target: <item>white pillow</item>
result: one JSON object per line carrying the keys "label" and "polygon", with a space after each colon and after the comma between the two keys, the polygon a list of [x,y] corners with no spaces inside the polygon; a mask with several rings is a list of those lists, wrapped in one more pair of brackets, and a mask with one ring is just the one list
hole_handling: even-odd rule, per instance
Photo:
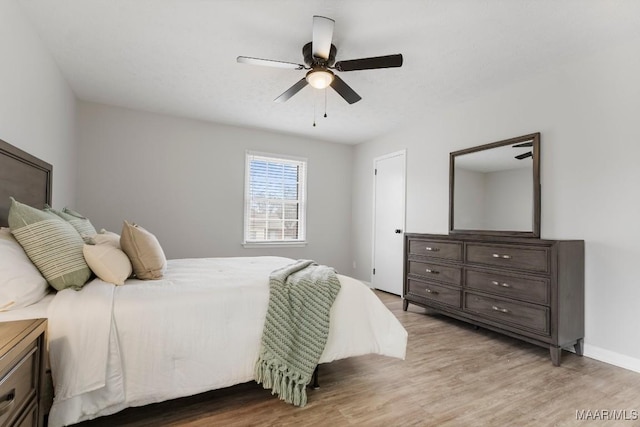
{"label": "white pillow", "polygon": [[120,244],[120,236],[119,234],[102,229],[99,233],[86,237],[84,237],[85,243],[92,245],[98,245],[107,244],[117,248],[117,249],[121,249]]}
{"label": "white pillow", "polygon": [[90,245],[85,244],[83,247],[83,253],[86,261],[90,269],[95,273],[97,277],[106,282],[118,285],[123,285],[125,280],[132,275],[132,266],[128,257],[121,249],[117,248],[109,243],[102,243],[104,244]]}
{"label": "white pillow", "polygon": [[12,235],[8,228],[0,228],[0,311],[12,310],[28,306],[41,300],[48,292],[49,286],[47,282],[27,256],[22,248]]}

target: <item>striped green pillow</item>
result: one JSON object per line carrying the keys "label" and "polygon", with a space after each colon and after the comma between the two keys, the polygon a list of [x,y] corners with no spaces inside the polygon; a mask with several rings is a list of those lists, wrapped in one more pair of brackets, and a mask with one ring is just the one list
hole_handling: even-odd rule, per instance
{"label": "striped green pillow", "polygon": [[58,216],[71,224],[78,232],[83,238],[87,237],[87,238],[97,234],[97,232],[92,224],[89,219],[74,211],[66,207],[61,211],[54,209],[47,205],[46,204],[44,210],[48,212],[52,213]]}
{"label": "striped green pillow", "polygon": [[83,247],[84,243],[80,235],[72,225],[51,213],[40,210],[18,202],[11,198],[12,202],[9,212],[8,220],[11,231],[34,264],[40,271],[51,286],[58,290],[69,288],[79,290],[91,276],[91,272],[83,256]]}

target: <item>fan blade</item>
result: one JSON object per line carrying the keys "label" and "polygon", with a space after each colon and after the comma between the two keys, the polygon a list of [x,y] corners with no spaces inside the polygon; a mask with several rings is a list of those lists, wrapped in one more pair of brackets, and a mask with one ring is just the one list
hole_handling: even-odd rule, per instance
{"label": "fan blade", "polygon": [[531,147],[533,146],[533,142],[531,141],[527,141],[529,142],[525,142],[518,144],[516,144],[511,147],[515,148],[526,147]]}
{"label": "fan blade", "polygon": [[399,67],[401,67],[403,63],[403,58],[402,54],[396,54],[390,55],[376,57],[357,59],[353,60],[339,61],[335,63],[335,68],[339,71],[349,71],[373,69]]}
{"label": "fan blade", "polygon": [[515,159],[521,160],[525,159],[529,157],[532,157],[532,152],[527,152],[513,157],[517,158]]}
{"label": "fan blade", "polygon": [[296,83],[286,91],[273,101],[281,103],[286,101],[297,93],[308,84],[306,78],[302,78],[301,80]]}
{"label": "fan blade", "polygon": [[300,70],[304,68],[304,66],[300,64],[293,63],[281,61],[272,60],[241,56],[237,56],[237,63],[244,63],[253,65],[257,65],[275,67],[280,68]]}
{"label": "fan blade", "polygon": [[325,60],[328,60],[330,53],[332,39],[335,21],[329,18],[321,16],[314,16],[313,19],[312,46],[312,54],[314,57],[321,58]]}
{"label": "fan blade", "polygon": [[334,75],[334,78],[330,86],[341,96],[350,104],[357,102],[362,99],[358,94],[339,77],[336,75]]}

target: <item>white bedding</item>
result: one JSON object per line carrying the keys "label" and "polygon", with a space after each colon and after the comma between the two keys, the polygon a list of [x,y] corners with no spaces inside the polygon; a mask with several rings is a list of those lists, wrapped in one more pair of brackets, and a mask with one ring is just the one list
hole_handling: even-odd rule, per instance
{"label": "white bedding", "polygon": [[47,318],[48,308],[49,305],[56,295],[55,292],[51,292],[38,302],[29,306],[18,309],[7,311],[0,311],[0,322],[4,322],[40,318]]}
{"label": "white bedding", "polygon": [[[59,291],[48,308],[50,358],[56,395],[49,417],[49,426],[56,427],[117,412],[127,407],[143,405],[252,381],[254,364],[257,359],[269,295],[268,278],[270,272],[294,260],[278,257],[253,257],[170,260],[165,278],[155,281],[128,280],[124,286],[115,287],[96,279],[78,292],[71,290]],[[405,358],[407,333],[398,321],[367,286],[354,279],[340,275],[341,289],[331,309],[331,325],[327,345],[319,362],[324,363],[343,358],[374,353],[400,358]]]}

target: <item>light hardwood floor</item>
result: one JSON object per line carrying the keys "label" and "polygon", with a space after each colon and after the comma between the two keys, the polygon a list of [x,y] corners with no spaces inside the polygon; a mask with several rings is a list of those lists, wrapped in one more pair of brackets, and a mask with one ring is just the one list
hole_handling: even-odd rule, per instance
{"label": "light hardwood floor", "polygon": [[[591,359],[564,352],[561,367],[552,367],[548,350],[443,317],[427,315],[423,309],[410,304],[408,312],[403,312],[401,298],[392,295],[376,292],[407,329],[409,336],[406,361],[374,355],[362,356],[320,366],[320,389],[308,391],[309,403],[303,409],[287,405],[253,382],[190,397],[139,408],[130,408],[120,413],[81,424],[86,427],[97,426],[276,426],[311,425],[336,427],[353,425],[378,426],[639,426],[640,419],[634,419],[640,410],[640,374],[619,368]],[[617,421],[603,419],[604,411],[616,411]],[[578,421],[577,411],[592,418]]]}

